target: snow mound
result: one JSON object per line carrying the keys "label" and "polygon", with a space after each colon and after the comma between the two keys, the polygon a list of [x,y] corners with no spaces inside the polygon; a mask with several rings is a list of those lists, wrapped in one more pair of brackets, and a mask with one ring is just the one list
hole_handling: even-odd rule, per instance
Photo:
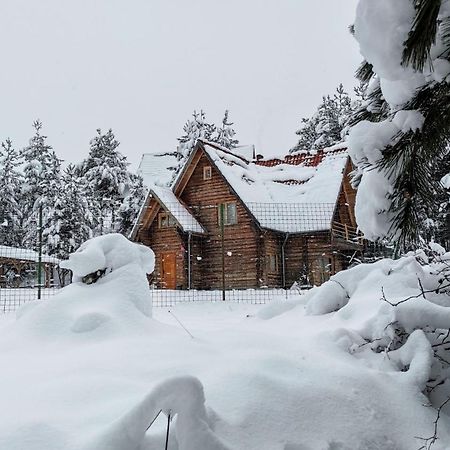
{"label": "snow mound", "polygon": [[[54,298],[41,303],[34,303],[26,305],[17,311],[18,328],[25,333],[31,333],[45,339],[80,336],[95,333],[96,340],[102,337],[135,332],[139,327],[148,325],[142,320],[151,316],[152,303],[146,275],[154,269],[154,252],[147,247],[130,242],[124,236],[117,234],[109,234],[86,241],[75,253],[71,254],[68,260],[61,263],[61,267],[72,270],[74,282],[60,291]],[[92,284],[86,284],[81,281],[85,276],[96,271],[104,271],[105,275]]]}
{"label": "snow mound", "polygon": [[[349,351],[357,353],[361,347],[367,345],[376,352],[385,351],[394,369],[402,372],[403,379],[420,392],[424,391],[428,381],[438,379],[449,371],[444,360],[443,365],[434,358],[442,360],[442,355],[433,352],[433,348],[438,348],[450,325],[450,297],[440,293],[439,287],[442,283],[442,269],[447,270],[450,253],[444,253],[442,247],[431,244],[434,255],[431,262],[423,251],[412,253],[398,260],[385,259],[372,264],[363,264],[349,270],[340,272],[320,287],[312,290],[306,297],[306,313],[310,315],[321,315],[335,312],[336,320],[340,321],[346,332]],[[442,392],[441,396],[450,394],[448,385]]]}
{"label": "snow mound", "polygon": [[137,264],[144,273],[151,273],[154,269],[155,259],[153,251],[149,248],[145,246],[136,244],[131,242],[122,235],[114,233],[94,238],[89,240],[82,244],[76,252],[70,255],[69,260],[61,263],[60,266],[73,272],[73,281],[80,281],[85,276],[96,271],[106,269],[107,272],[113,271],[130,264]]}
{"label": "snow mound", "polygon": [[122,417],[115,422],[112,426],[90,445],[86,446],[86,449],[99,450],[116,450],[140,448],[145,441],[145,435],[150,425],[160,411],[171,417],[176,417],[175,430],[178,450],[226,450],[230,448],[222,442],[210,428],[208,416],[205,406],[205,400],[203,386],[197,378],[189,376],[168,379],[157,386],[138,404]]}

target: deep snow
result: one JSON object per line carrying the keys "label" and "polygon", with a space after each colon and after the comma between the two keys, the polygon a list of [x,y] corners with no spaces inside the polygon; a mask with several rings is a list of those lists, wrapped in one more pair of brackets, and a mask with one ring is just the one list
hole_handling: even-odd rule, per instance
{"label": "deep snow", "polygon": [[[312,298],[325,290],[335,299],[341,298],[342,287],[333,282],[292,303],[280,302],[263,307],[245,304],[211,303],[180,304],[168,310],[155,309],[151,318],[143,304],[150,301],[150,292],[139,290],[137,263],[132,260],[112,271],[93,285],[73,284],[50,300],[26,306],[18,312],[18,319],[5,315],[0,322],[0,352],[2,364],[0,379],[0,449],[143,450],[164,448],[165,418],[162,414],[146,434],[146,429],[159,409],[174,414],[169,449],[198,450],[232,449],[261,450],[413,450],[422,445],[416,436],[429,437],[432,433],[435,410],[424,406],[427,400],[418,387],[422,381],[408,375],[420,374],[428,362],[422,359],[413,371],[401,372],[397,363],[411,361],[416,349],[403,349],[392,360],[384,353],[375,353],[362,343],[361,334],[371,322],[380,276],[367,269],[361,280],[369,280],[372,290],[362,286],[368,307],[355,301],[343,301],[339,311],[327,313],[337,304],[318,300],[321,310],[312,311]],[[449,448],[444,419],[440,428],[440,438],[432,450]],[[411,270],[394,278],[392,289],[407,286]],[[349,278],[356,285],[360,272]],[[419,336],[414,344],[423,344]],[[179,326],[178,319],[190,333]]]}

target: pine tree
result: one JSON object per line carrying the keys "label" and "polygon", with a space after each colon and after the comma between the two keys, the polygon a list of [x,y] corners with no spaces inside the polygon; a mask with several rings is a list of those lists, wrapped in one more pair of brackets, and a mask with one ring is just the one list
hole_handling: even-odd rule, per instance
{"label": "pine tree", "polygon": [[192,115],[194,120],[188,120],[183,128],[184,135],[178,139],[179,143],[177,150],[177,159],[181,161],[185,160],[187,158],[194,147],[198,139],[210,140],[216,129],[215,125],[211,124],[206,121],[206,115],[202,109],[198,114],[195,110]]}
{"label": "pine tree", "polygon": [[57,256],[62,259],[67,259],[68,255],[73,252],[86,240],[92,237],[92,215],[89,210],[88,203],[84,193],[82,181],[77,174],[75,166],[71,164],[65,170],[62,177],[61,189],[55,194],[53,206],[47,216],[43,234],[46,253]]}
{"label": "pine tree", "polygon": [[0,152],[0,192],[2,193],[0,197],[0,244],[14,246],[20,246],[22,238],[22,212],[19,206],[23,179],[17,168],[20,164],[20,160],[18,152],[13,148],[11,139],[6,139],[6,141],[1,143]]}
{"label": "pine tree", "polygon": [[35,134],[30,140],[29,145],[22,150],[22,157],[24,161],[24,165],[23,169],[25,180],[24,189],[25,213],[30,212],[33,208],[36,201],[41,198],[44,193],[48,190],[48,179],[47,177],[51,163],[51,153],[52,147],[46,144],[47,136],[41,135],[42,123],[39,119],[32,124],[35,130]]}
{"label": "pine tree", "polygon": [[[295,133],[300,137],[297,143],[290,151],[291,153],[298,152],[307,152],[320,150],[342,141],[347,129],[347,125],[353,111],[358,103],[358,101],[353,101],[345,90],[341,83],[337,88],[333,96],[327,95],[322,98],[322,102],[318,107],[316,112],[311,118],[303,118],[301,128]],[[356,95],[361,95],[360,89]],[[363,86],[358,88],[363,90]]]}
{"label": "pine tree", "polygon": [[230,123],[228,118],[229,114],[229,111],[225,109],[224,117],[222,120],[221,126],[216,129],[214,134],[212,135],[211,140],[219,145],[228,149],[236,148],[239,142],[235,137],[236,133],[234,129],[232,128],[233,124],[231,121]]}
{"label": "pine tree", "polygon": [[84,177],[90,202],[90,208],[98,222],[96,233],[101,235],[105,232],[114,231],[116,227],[117,211],[123,199],[127,187],[130,183],[130,176],[127,168],[128,164],[125,157],[117,150],[119,143],[116,139],[111,129],[103,135],[99,128],[96,137],[91,140],[89,156],[81,165],[79,169],[80,175]]}
{"label": "pine tree", "polygon": [[[379,75],[370,61],[363,61],[356,74],[359,80],[370,83],[366,102],[353,116],[351,126],[356,130],[368,129],[367,122],[376,122],[387,129],[399,123],[399,112],[405,117],[416,117],[419,126],[401,127],[384,146],[378,145],[373,149],[364,148],[365,157],[359,152],[353,159],[359,170],[354,184],[359,185],[366,173],[379,173],[389,184],[389,189],[385,196],[389,206],[380,211],[374,200],[373,208],[378,210],[379,222],[385,221],[387,228],[372,231],[380,238],[386,237],[395,241],[399,249],[407,249],[415,246],[428,236],[425,224],[436,219],[432,206],[443,195],[440,177],[436,173],[437,167],[443,164],[448,157],[447,149],[450,143],[450,84],[448,80],[448,65],[450,61],[450,18],[446,12],[446,2],[427,0],[417,0],[410,5],[416,10],[406,39],[403,43],[403,53],[399,57],[396,82],[400,91],[402,83],[413,83],[415,87],[405,100],[387,101],[383,86],[383,75]],[[357,21],[351,30],[358,40],[359,33],[366,33],[367,25],[372,16],[364,15],[359,30]],[[376,65],[381,63],[392,55],[376,54]],[[374,155],[382,155],[374,162]],[[377,8],[384,7],[380,3]]]}
{"label": "pine tree", "polygon": [[126,236],[128,236],[131,231],[146,196],[146,190],[143,184],[143,180],[141,176],[133,174],[130,174],[130,187],[125,198],[124,199],[118,213],[118,231]]}
{"label": "pine tree", "polygon": [[211,139],[216,130],[216,126],[207,122],[205,113],[201,110],[198,114],[195,110],[192,115],[193,119],[188,120],[184,126],[183,129],[184,134],[178,139],[179,144],[177,145],[176,155],[178,162],[177,167],[175,167],[172,182],[173,182],[189,156],[196,144],[198,139],[212,140]]}
{"label": "pine tree", "polygon": [[23,210],[25,235],[23,241],[23,245],[27,247],[35,247],[37,242],[39,219],[39,210],[42,209],[43,223],[47,223],[47,217],[53,204],[55,196],[59,189],[60,165],[53,151],[51,146],[46,143],[47,136],[41,135],[42,121],[36,120],[33,124],[35,133],[27,147],[23,149],[22,154],[24,161],[24,182],[22,194]]}

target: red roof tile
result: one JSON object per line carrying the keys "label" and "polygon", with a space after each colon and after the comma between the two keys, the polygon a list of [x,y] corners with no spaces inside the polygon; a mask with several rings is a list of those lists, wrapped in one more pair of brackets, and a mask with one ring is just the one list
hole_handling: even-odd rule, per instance
{"label": "red roof tile", "polygon": [[281,164],[298,165],[302,164],[305,166],[313,167],[317,167],[323,160],[325,156],[332,154],[336,154],[341,153],[346,151],[346,149],[337,149],[324,152],[326,151],[320,150],[315,154],[307,153],[303,153],[286,155],[283,160],[277,158],[273,159],[253,161],[258,165],[262,166],[271,167],[276,166]]}

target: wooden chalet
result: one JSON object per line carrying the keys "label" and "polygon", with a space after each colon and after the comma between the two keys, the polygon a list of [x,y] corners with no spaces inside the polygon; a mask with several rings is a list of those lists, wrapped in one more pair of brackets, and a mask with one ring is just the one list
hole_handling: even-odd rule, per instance
{"label": "wooden chalet", "polygon": [[151,247],[156,255],[156,267],[150,281],[156,288],[179,289],[220,289],[224,284],[227,289],[270,287],[290,287],[293,283],[319,285],[335,273],[347,267],[349,259],[362,248],[362,241],[357,232],[354,214],[355,190],[350,186],[349,173],[353,169],[345,148],[337,146],[312,154],[290,155],[283,159],[249,161],[241,156],[209,142],[199,140],[172,188],[155,186],[150,189],[131,235],[131,239]]}

